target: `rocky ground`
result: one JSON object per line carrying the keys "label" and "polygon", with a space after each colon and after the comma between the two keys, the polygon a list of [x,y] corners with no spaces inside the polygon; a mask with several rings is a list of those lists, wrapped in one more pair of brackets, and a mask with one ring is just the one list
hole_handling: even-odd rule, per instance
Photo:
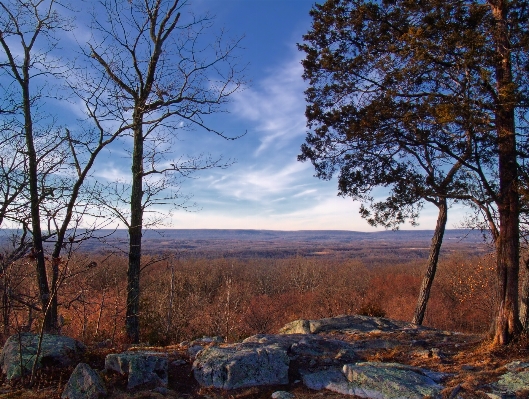
{"label": "rocky ground", "polygon": [[[408,323],[363,316],[346,316],[336,318],[310,321],[302,320],[293,322],[283,328],[280,334],[255,336],[235,344],[226,344],[215,338],[208,338],[163,348],[90,348],[83,352],[80,360],[99,372],[107,391],[107,397],[114,399],[137,398],[326,398],[361,397],[390,399],[397,398],[529,398],[529,362],[528,340],[523,338],[503,349],[493,349],[482,336],[455,333],[414,326]],[[61,397],[74,366],[58,368],[50,361],[39,371],[33,389],[27,389],[27,382],[16,377],[9,380],[5,374],[0,391],[0,398],[52,399]],[[132,377],[133,364],[146,364],[141,378]],[[134,360],[130,352],[141,354],[143,360]],[[125,349],[132,349],[123,356],[114,356]],[[147,368],[154,379],[145,377]],[[4,374],[8,368],[3,362]]]}

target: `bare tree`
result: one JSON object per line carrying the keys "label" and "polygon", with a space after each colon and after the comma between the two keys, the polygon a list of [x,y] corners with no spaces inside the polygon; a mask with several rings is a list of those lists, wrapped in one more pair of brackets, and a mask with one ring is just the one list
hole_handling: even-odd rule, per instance
{"label": "bare tree", "polygon": [[118,122],[119,126],[116,130],[125,131],[132,137],[130,191],[127,200],[130,212],[114,205],[113,209],[128,229],[129,239],[128,289],[126,327],[128,337],[131,342],[139,342],[139,308],[141,257],[141,241],[145,211],[167,187],[172,175],[186,176],[197,170],[226,166],[221,160],[194,156],[169,160],[162,147],[177,131],[192,127],[200,128],[226,139],[232,139],[220,131],[210,127],[205,118],[209,115],[223,111],[223,106],[242,83],[235,56],[239,40],[225,42],[222,34],[215,36],[208,32],[213,25],[210,17],[196,18],[191,14],[184,16],[180,13],[187,5],[187,1],[175,0],[103,0],[102,5],[106,13],[103,19],[101,10],[96,16],[93,29],[99,36],[90,41],[88,53],[101,76],[106,76],[112,83],[98,99],[97,110],[93,115],[94,121],[99,127]]}
{"label": "bare tree", "polygon": [[[55,0],[0,0],[0,56],[0,84],[5,90],[1,103],[3,128],[0,146],[0,178],[3,184],[1,189],[0,224],[7,219],[27,234],[23,234],[15,256],[25,255],[28,249],[27,240],[30,235],[32,243],[30,254],[36,265],[42,310],[45,314],[44,330],[53,331],[57,330],[59,269],[61,261],[66,268],[68,262],[60,258],[66,249],[67,257],[71,256],[71,250],[90,236],[95,228],[79,230],[81,223],[87,225],[86,216],[98,217],[93,206],[93,198],[100,195],[96,183],[87,184],[96,159],[103,149],[117,138],[122,131],[108,133],[99,126],[89,128],[81,121],[73,128],[62,127],[69,121],[60,121],[51,111],[50,103],[68,100],[69,96],[81,94],[82,88],[76,87],[72,77],[73,61],[59,57],[60,33],[71,30],[73,26],[71,21],[62,16],[60,10],[66,6]],[[82,96],[88,119],[93,111],[91,107],[92,97]],[[44,242],[53,245],[50,262],[46,262]],[[92,83],[103,85],[105,81]],[[50,277],[46,268],[51,268]]]}
{"label": "bare tree", "polygon": [[[0,43],[2,50],[2,78],[12,82],[13,92],[7,92],[3,102],[12,102],[15,113],[12,128],[15,136],[19,131],[25,142],[24,153],[24,172],[27,176],[27,183],[31,223],[32,247],[32,256],[35,260],[42,308],[46,307],[50,299],[50,287],[47,278],[43,243],[44,239],[41,227],[41,203],[53,194],[53,190],[46,186],[46,178],[58,170],[64,159],[60,149],[62,142],[56,131],[50,125],[52,121],[38,114],[39,101],[43,98],[43,84],[35,84],[36,89],[32,88],[32,83],[58,72],[59,67],[49,54],[58,43],[54,35],[57,31],[68,29],[67,21],[62,20],[55,9],[55,1],[37,0],[30,1],[15,0],[0,2]],[[45,330],[51,330],[55,324],[50,313],[44,323]]]}

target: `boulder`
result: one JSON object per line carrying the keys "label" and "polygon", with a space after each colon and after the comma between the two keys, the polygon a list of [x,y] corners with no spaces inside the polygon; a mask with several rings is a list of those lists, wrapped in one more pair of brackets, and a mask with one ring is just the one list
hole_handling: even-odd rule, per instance
{"label": "boulder", "polygon": [[161,387],[167,387],[168,381],[168,361],[167,354],[157,352],[136,351],[132,352],[125,352],[118,354],[110,354],[105,357],[105,370],[117,372],[122,375],[126,375],[128,379],[127,389]]}
{"label": "boulder", "polygon": [[300,319],[287,324],[278,332],[281,334],[317,334],[323,332],[339,331],[343,332],[352,333],[383,332],[406,331],[413,331],[424,330],[428,329],[408,322],[392,320],[385,318],[356,315],[344,315],[331,318],[327,318],[315,320],[306,320]]}
{"label": "boulder", "polygon": [[[36,355],[40,336],[32,333],[24,333],[20,334],[16,334],[8,338],[2,350],[0,357],[0,364],[3,372],[8,380],[21,377],[24,374],[31,372]],[[41,368],[46,366],[63,367],[69,367],[77,364],[86,348],[82,343],[69,337],[49,334],[44,334],[43,336],[40,355],[37,361],[37,368]]]}
{"label": "boulder", "polygon": [[444,387],[438,383],[446,375],[414,367],[393,363],[364,362],[355,364],[346,364],[341,371],[337,369],[330,369],[304,375],[303,382],[309,388],[317,390],[326,389],[342,394],[374,399],[421,399],[425,397],[437,398]]}
{"label": "boulder", "polygon": [[84,363],[79,363],[71,375],[60,398],[63,399],[99,399],[107,396],[107,391],[101,378],[97,372]]}
{"label": "boulder", "polygon": [[218,347],[210,347],[200,351],[193,365],[193,370],[195,378],[201,386],[226,389],[227,390],[254,386],[287,384],[289,381],[288,377],[289,359],[286,350],[276,345],[265,345],[250,343],[244,343]]}

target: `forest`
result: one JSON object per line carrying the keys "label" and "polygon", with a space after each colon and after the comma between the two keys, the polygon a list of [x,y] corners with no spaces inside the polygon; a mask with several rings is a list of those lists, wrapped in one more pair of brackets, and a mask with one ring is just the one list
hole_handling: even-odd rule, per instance
{"label": "forest", "polygon": [[[411,319],[418,294],[428,250],[424,247],[419,251],[406,250],[407,243],[392,242],[386,249],[363,243],[356,245],[355,256],[327,250],[327,255],[283,255],[278,251],[275,257],[254,257],[251,243],[242,249],[248,256],[235,258],[215,256],[209,251],[207,257],[186,256],[180,251],[168,252],[163,260],[154,255],[146,255],[144,261],[149,265],[140,281],[144,291],[140,304],[141,342],[152,345],[169,345],[206,336],[218,336],[231,343],[258,333],[274,333],[285,324],[295,319],[315,319],[348,314],[360,314],[406,321]],[[112,346],[128,342],[123,326],[126,312],[126,256],[118,253],[76,253],[71,260],[69,275],[61,281],[60,332],[84,342]],[[489,294],[494,284],[494,258],[485,244],[477,252],[475,245],[461,244],[447,250],[440,264],[424,324],[438,329],[480,334],[489,327],[493,316],[494,300]],[[17,331],[39,330],[43,318],[38,311],[38,292],[34,271],[25,258],[4,273],[4,286],[9,286],[11,301],[2,303],[2,331],[5,338]],[[223,246],[236,248],[239,244],[226,240]],[[330,243],[316,244],[311,247],[332,248]],[[424,241],[414,244],[424,245]]]}

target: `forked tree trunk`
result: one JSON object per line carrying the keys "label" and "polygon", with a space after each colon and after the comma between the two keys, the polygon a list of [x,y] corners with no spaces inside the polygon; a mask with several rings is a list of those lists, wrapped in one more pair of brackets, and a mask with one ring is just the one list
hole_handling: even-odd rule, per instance
{"label": "forked tree trunk", "polygon": [[447,202],[445,198],[441,198],[437,206],[439,210],[436,227],[432,238],[426,273],[425,273],[420,290],[418,299],[413,318],[411,323],[422,325],[431,289],[435,276],[437,268],[438,260],[447,221]]}

